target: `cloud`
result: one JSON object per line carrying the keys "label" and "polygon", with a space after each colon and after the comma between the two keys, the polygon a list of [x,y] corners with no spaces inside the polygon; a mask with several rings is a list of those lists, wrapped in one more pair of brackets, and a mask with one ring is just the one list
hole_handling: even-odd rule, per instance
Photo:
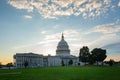
{"label": "cloud", "polygon": [[43,30],[42,29],[41,34],[46,35],[51,33],[51,30]]}
{"label": "cloud", "polygon": [[[80,15],[84,17],[82,18],[91,17],[98,16],[102,15],[108,11],[109,10],[113,9],[111,5],[113,2],[113,0],[9,0],[8,3],[9,4],[17,9],[29,11],[27,12],[34,12],[34,11],[39,13],[42,17],[47,18],[57,18],[63,16],[69,16],[73,15],[76,16]],[[115,4],[114,6],[116,6]]]}
{"label": "cloud", "polygon": [[31,5],[30,5],[28,0],[9,0],[8,3],[14,7],[18,9],[24,9],[28,11],[29,12],[33,11],[34,7]]}
{"label": "cloud", "polygon": [[112,50],[119,50],[119,53],[120,53],[119,47],[120,49],[120,42],[116,42],[116,43],[109,44],[105,46],[102,47],[104,48],[108,48]]}
{"label": "cloud", "polygon": [[91,49],[98,47],[99,48],[106,46],[110,44],[114,44],[119,42],[120,40],[120,36],[119,36],[116,34],[106,34],[102,35],[98,38],[97,38],[94,40],[88,43],[91,43],[89,45]]}
{"label": "cloud", "polygon": [[119,61],[120,57],[119,58],[120,54],[120,48],[119,50],[120,46],[120,42],[115,42],[117,43],[113,43],[103,46],[102,48],[106,49],[107,51],[108,56],[107,59],[111,59],[112,58],[116,60],[117,61]]}
{"label": "cloud", "polygon": [[111,54],[111,56],[115,56],[116,54],[117,58],[119,55],[119,57],[118,61],[120,58],[120,48],[119,50],[120,46],[120,42],[116,42],[116,43],[109,44],[105,46],[102,47],[108,51],[106,52]]}
{"label": "cloud", "polygon": [[54,27],[52,28],[56,29],[60,27],[59,25],[52,26]]}
{"label": "cloud", "polygon": [[108,33],[112,33],[119,32],[120,30],[120,25],[114,25],[110,24],[106,24],[104,25],[98,26],[94,28],[93,32],[97,32]]}
{"label": "cloud", "polygon": [[119,0],[118,6],[120,7],[120,2]]}
{"label": "cloud", "polygon": [[[68,29],[66,30],[62,31],[64,32],[59,32],[55,34],[50,34],[50,33],[44,36],[46,37],[43,39],[48,40],[57,40],[61,39],[61,36],[59,36],[63,34],[62,33],[68,38],[69,36],[69,38],[79,34],[79,31],[77,30]],[[43,30],[43,32],[44,32],[44,31]],[[45,30],[45,32],[46,32],[46,31]]]}
{"label": "cloud", "polygon": [[116,33],[116,32],[120,32],[120,25],[115,25],[118,23],[118,19],[115,23],[112,23],[104,24],[96,26],[90,30],[85,33],[86,34],[94,33],[97,32],[105,34]]}
{"label": "cloud", "polygon": [[26,19],[32,19],[32,17],[33,16],[27,15],[22,16]]}

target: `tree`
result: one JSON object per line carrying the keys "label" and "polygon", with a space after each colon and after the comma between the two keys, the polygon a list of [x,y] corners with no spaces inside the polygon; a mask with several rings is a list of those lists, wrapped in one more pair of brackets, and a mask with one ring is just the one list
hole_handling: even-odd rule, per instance
{"label": "tree", "polygon": [[96,48],[92,50],[91,53],[92,53],[91,56],[93,60],[97,62],[97,66],[98,64],[99,60],[101,62],[103,62],[106,57],[107,57],[106,52],[107,51],[100,48]]}
{"label": "tree", "polygon": [[11,68],[13,66],[12,61],[11,63],[7,63],[6,65],[10,70],[10,66]]}
{"label": "tree", "polygon": [[80,49],[79,57],[79,61],[86,62],[84,63],[89,62],[89,58],[90,54],[89,49],[87,46],[82,46],[84,47]]}
{"label": "tree", "polygon": [[71,58],[68,63],[70,65],[74,64],[73,63],[73,60]]}
{"label": "tree", "polygon": [[78,66],[80,66],[80,63],[78,63]]}
{"label": "tree", "polygon": [[2,65],[0,61],[0,68],[2,68]]}
{"label": "tree", "polygon": [[24,67],[27,68],[28,64],[28,61],[25,61],[24,63]]}
{"label": "tree", "polygon": [[114,60],[110,59],[109,63],[108,61],[109,65],[109,66],[113,66],[114,62]]}
{"label": "tree", "polygon": [[62,66],[65,66],[63,59],[61,62]]}
{"label": "tree", "polygon": [[91,54],[89,57],[89,64],[93,65],[95,62],[94,58],[93,58]]}

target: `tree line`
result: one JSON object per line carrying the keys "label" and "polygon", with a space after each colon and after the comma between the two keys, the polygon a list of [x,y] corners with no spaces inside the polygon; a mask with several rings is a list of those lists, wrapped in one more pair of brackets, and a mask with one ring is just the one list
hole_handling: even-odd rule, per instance
{"label": "tree line", "polygon": [[4,67],[8,67],[8,69],[9,69],[14,66],[12,62],[5,64],[3,65],[0,61],[0,68]]}
{"label": "tree line", "polygon": [[83,46],[80,50],[79,55],[79,61],[84,62],[86,64],[87,63],[88,64],[92,64],[97,63],[98,66],[98,62],[102,62],[106,59],[107,55],[106,54],[106,50],[101,48],[95,48],[90,52],[88,47],[87,46]]}

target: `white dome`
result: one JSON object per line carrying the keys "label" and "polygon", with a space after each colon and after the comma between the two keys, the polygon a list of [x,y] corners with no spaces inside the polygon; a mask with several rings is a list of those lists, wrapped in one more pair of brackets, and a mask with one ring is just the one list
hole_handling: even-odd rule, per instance
{"label": "white dome", "polygon": [[63,38],[58,44],[57,49],[58,50],[68,50],[69,48],[69,47],[67,43]]}
{"label": "white dome", "polygon": [[60,42],[58,44],[56,52],[57,55],[62,55],[63,56],[70,55],[70,52],[69,47],[67,43],[64,39],[64,37],[62,33],[62,38]]}

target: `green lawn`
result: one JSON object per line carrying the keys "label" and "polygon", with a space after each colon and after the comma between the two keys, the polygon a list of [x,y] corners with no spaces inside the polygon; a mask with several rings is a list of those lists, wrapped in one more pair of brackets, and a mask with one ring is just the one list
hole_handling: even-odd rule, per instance
{"label": "green lawn", "polygon": [[0,80],[120,80],[120,67],[92,67],[86,66],[88,67],[53,67],[39,68],[23,69],[5,70],[0,70]]}

